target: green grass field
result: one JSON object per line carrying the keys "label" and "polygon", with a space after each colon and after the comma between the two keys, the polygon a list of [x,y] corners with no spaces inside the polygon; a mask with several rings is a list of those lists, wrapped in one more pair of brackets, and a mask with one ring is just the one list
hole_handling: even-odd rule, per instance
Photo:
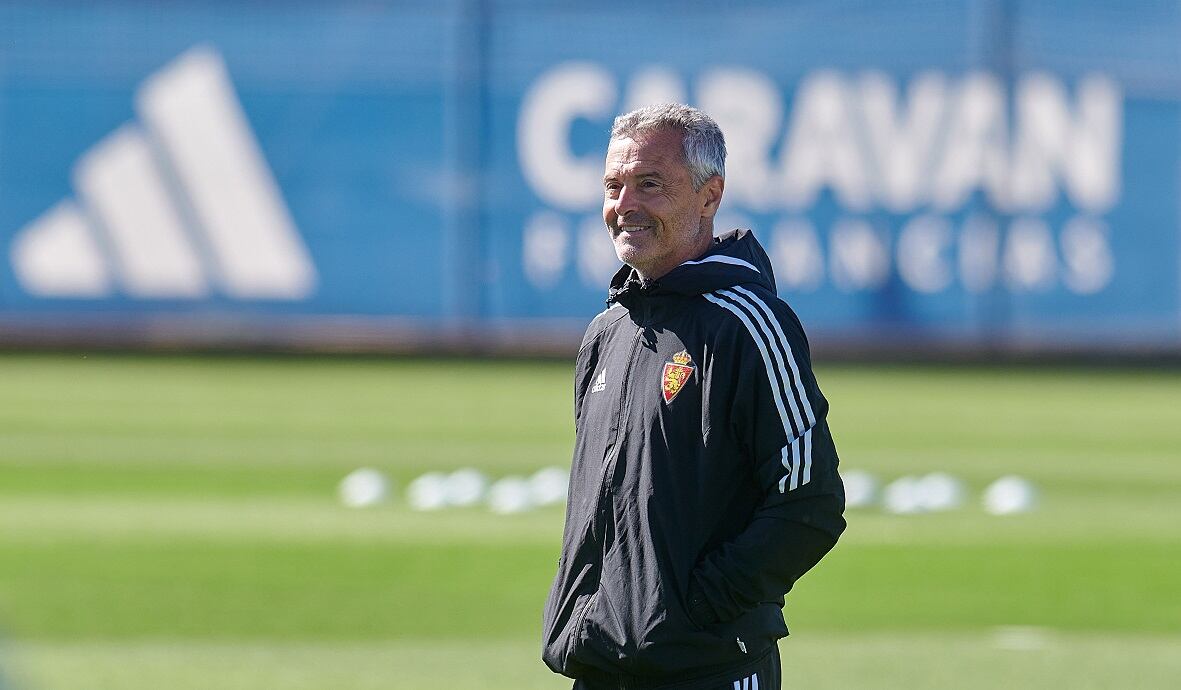
{"label": "green grass field", "polygon": [[[571,365],[545,362],[41,356],[0,355],[0,631],[0,687],[22,690],[93,689],[423,688],[554,689],[570,686],[539,662],[538,622],[558,552],[562,509],[498,517],[481,508],[418,514],[397,503],[371,510],[347,510],[336,501],[335,486],[350,469],[370,465],[387,471],[401,487],[422,472],[476,466],[496,477],[569,462]],[[844,468],[870,470],[884,479],[939,469],[959,475],[973,491],[965,508],[939,515],[891,516],[872,509],[848,513],[850,528],[836,550],[792,592],[786,609],[794,635],[781,645],[791,688],[1173,688],[1181,677],[1181,371],[826,366],[817,373],[832,404],[831,420]],[[986,483],[1008,472],[1024,475],[1041,486],[1041,508],[1030,514],[994,518],[980,510],[977,498]]]}

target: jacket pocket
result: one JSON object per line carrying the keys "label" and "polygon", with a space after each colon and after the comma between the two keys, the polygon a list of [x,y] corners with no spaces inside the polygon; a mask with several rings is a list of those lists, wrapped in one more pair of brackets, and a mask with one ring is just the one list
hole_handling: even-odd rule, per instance
{"label": "jacket pocket", "polygon": [[566,647],[565,659],[567,660],[575,656],[577,646],[581,638],[585,627],[587,615],[597,599],[600,591],[596,591],[585,597],[585,601],[575,615],[569,632],[570,638]]}
{"label": "jacket pocket", "polygon": [[572,660],[579,649],[580,641],[585,638],[586,618],[597,597],[597,591],[574,596],[573,599],[557,597],[552,603],[553,608],[547,610],[545,624],[545,641],[543,649],[543,660],[550,669],[558,673],[571,675]]}

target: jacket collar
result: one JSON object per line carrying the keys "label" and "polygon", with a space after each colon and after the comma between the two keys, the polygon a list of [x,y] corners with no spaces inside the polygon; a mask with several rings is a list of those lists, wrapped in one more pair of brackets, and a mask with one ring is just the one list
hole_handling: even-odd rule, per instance
{"label": "jacket collar", "polygon": [[770,258],[749,229],[736,229],[714,238],[709,249],[699,257],[681,264],[659,279],[643,282],[630,266],[625,265],[613,276],[606,303],[618,302],[626,306],[639,296],[665,294],[698,295],[738,285],[758,285],[774,293],[776,289]]}

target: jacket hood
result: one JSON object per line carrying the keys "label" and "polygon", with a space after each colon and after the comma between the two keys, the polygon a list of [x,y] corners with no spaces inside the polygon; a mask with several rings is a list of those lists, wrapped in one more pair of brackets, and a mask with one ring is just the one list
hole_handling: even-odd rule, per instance
{"label": "jacket hood", "polygon": [[652,295],[666,293],[686,295],[698,295],[738,285],[759,285],[775,294],[776,288],[770,259],[751,231],[746,229],[736,229],[714,238],[708,251],[696,259],[684,262],[659,279],[643,282],[630,266],[624,265],[612,278],[607,303],[621,302],[626,305],[629,296],[642,292]]}

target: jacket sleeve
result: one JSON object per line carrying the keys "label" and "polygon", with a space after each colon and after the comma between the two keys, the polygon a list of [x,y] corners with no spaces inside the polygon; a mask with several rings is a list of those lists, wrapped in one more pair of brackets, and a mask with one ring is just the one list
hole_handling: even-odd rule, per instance
{"label": "jacket sleeve", "polygon": [[729,419],[742,452],[751,460],[760,501],[744,531],[704,556],[696,568],[688,591],[690,616],[700,624],[730,620],[764,602],[780,602],[798,578],[816,564],[834,545],[845,527],[843,486],[837,470],[838,459],[826,418],[829,407],[813,375],[807,341],[795,314],[779,299],[743,291],[747,298],[733,301],[730,309],[743,324],[736,346],[733,380],[737,383]]}

